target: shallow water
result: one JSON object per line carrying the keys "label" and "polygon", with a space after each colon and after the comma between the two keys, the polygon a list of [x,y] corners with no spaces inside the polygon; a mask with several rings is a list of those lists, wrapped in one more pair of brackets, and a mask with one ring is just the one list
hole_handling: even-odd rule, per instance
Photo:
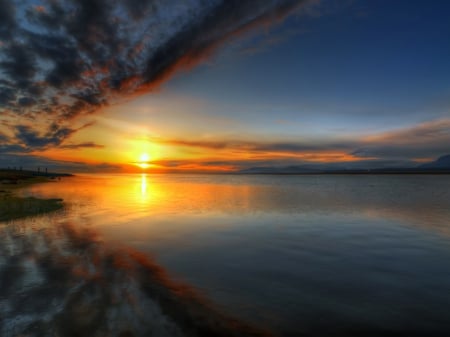
{"label": "shallow water", "polygon": [[[346,175],[273,176],[215,175],[80,175],[56,182],[31,186],[21,192],[26,195],[63,198],[67,206],[64,212],[41,217],[38,221],[70,222],[98,230],[106,243],[133,247],[154,257],[174,277],[193,285],[229,313],[267,327],[286,336],[295,336],[304,333],[310,335],[374,334],[393,335],[429,335],[450,332],[450,316],[447,311],[450,304],[450,176]],[[36,226],[36,219],[23,220]]]}

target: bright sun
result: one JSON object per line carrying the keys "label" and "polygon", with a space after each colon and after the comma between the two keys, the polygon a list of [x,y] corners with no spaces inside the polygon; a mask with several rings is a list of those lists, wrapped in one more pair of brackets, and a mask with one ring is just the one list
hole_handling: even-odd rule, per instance
{"label": "bright sun", "polygon": [[140,162],[148,162],[150,158],[150,156],[146,153],[144,153],[140,155]]}
{"label": "bright sun", "polygon": [[151,166],[150,165],[149,163],[148,163],[150,159],[150,156],[146,153],[144,153],[140,155],[138,164],[137,165],[142,168],[145,169]]}

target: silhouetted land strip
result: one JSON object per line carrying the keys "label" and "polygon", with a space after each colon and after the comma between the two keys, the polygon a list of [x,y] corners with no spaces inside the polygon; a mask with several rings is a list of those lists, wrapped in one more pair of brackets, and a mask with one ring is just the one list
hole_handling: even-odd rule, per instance
{"label": "silhouetted land strip", "polygon": [[50,173],[41,173],[29,171],[9,170],[0,170],[0,221],[7,221],[40,214],[57,210],[63,208],[62,199],[42,199],[31,197],[19,197],[14,194],[14,190],[35,183],[48,182],[56,178],[71,176],[70,174]]}
{"label": "silhouetted land strip", "polygon": [[338,166],[331,164],[321,164],[316,165],[310,164],[273,167],[265,166],[248,168],[237,172],[239,174],[269,174],[290,175],[333,174],[358,175],[367,174],[377,175],[378,174],[430,174],[434,175],[439,174],[450,174],[450,154],[439,157],[434,161],[411,167],[386,167],[382,168],[378,167],[368,168],[345,168],[345,165]]}
{"label": "silhouetted land strip", "polygon": [[[69,177],[74,175],[67,173],[45,172],[26,170],[2,169],[0,169],[0,183],[4,180],[9,180],[13,183],[36,182],[42,182],[47,180],[41,178],[53,179],[64,177]],[[39,177],[42,180],[37,181]]]}
{"label": "silhouetted land strip", "polygon": [[441,175],[450,174],[450,169],[445,168],[443,169],[432,169],[410,168],[393,168],[371,169],[356,169],[324,170],[317,170],[301,169],[303,168],[296,169],[292,167],[284,168],[259,167],[238,171],[237,174],[247,174],[270,175]]}

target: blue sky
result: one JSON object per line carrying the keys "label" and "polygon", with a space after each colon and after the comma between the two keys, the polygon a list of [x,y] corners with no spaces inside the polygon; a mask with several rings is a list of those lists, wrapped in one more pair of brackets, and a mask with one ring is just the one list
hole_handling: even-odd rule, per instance
{"label": "blue sky", "polygon": [[[230,43],[208,64],[178,76],[166,85],[167,91],[208,100],[221,107],[216,112],[251,122],[253,118],[272,120],[281,120],[311,123],[325,129],[341,128],[345,131],[357,132],[361,129],[383,130],[387,128],[402,127],[421,122],[449,116],[450,96],[450,53],[448,13],[450,9],[450,3],[443,1],[434,2],[412,1],[356,1],[345,6],[325,1],[318,9],[318,16],[299,15],[289,18],[285,23],[251,39]],[[263,46],[251,54],[245,51]],[[281,40],[270,45],[270,39]]]}

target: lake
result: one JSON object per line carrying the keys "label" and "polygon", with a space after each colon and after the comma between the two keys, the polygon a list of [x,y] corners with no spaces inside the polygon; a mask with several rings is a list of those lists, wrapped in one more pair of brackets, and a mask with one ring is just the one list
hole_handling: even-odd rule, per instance
{"label": "lake", "polygon": [[20,193],[26,195],[63,198],[67,208],[57,215],[44,215],[38,219],[21,220],[32,223],[68,221],[97,230],[106,244],[130,246],[154,258],[173,278],[192,285],[226,312],[244,320],[266,327],[283,336],[314,335],[339,335],[353,332],[357,335],[429,336],[450,334],[450,176],[416,175],[314,175],[292,176],[262,175],[222,175],[140,174],[103,175],[80,175],[55,182],[30,186]]}

